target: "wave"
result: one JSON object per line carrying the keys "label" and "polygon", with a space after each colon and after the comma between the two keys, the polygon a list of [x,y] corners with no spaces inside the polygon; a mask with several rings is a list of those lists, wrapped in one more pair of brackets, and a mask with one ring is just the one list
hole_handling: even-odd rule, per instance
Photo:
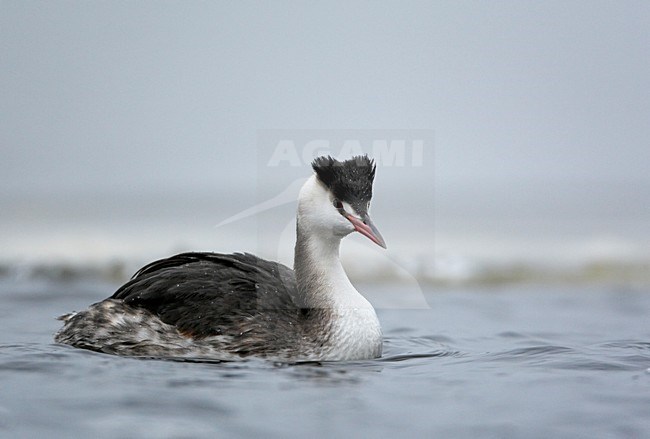
{"label": "wave", "polygon": [[[344,258],[343,264],[354,283],[402,284],[407,282],[424,286],[464,287],[485,286],[495,286],[511,284],[585,284],[650,285],[650,261],[598,261],[569,266],[553,266],[541,263],[520,262],[493,264],[464,261],[464,269],[453,268],[445,271],[444,265],[435,260],[431,261],[425,259],[408,262],[391,260],[366,262],[355,257]],[[39,280],[63,282],[82,280],[99,280],[118,283],[128,280],[146,261],[120,260],[112,259],[107,261],[82,262],[78,261],[6,261],[0,264],[0,279],[21,280]]]}

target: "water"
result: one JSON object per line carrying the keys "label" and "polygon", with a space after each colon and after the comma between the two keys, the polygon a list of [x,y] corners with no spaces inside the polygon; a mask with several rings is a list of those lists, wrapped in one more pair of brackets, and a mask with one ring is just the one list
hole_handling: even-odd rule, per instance
{"label": "water", "polygon": [[[385,335],[385,351],[383,359],[359,362],[286,365],[257,360],[235,363],[205,363],[121,358],[53,344],[52,335],[61,324],[53,317],[107,297],[117,285],[91,279],[64,281],[28,278],[19,280],[6,277],[0,280],[1,319],[0,348],[0,437],[326,437],[349,436],[371,437],[546,438],[633,438],[650,437],[650,290],[607,286],[517,286],[424,292],[430,309],[378,309]],[[398,286],[360,285],[359,290],[372,291],[372,298],[400,294]]]}

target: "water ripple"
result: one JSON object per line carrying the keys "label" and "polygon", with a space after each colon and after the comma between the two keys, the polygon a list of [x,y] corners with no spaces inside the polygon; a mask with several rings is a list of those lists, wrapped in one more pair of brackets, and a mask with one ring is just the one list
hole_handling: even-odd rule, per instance
{"label": "water ripple", "polygon": [[[649,352],[648,343],[642,342],[610,342],[590,347],[570,347],[555,345],[538,345],[485,354],[482,359],[491,362],[502,362],[521,363],[533,366],[540,366],[558,369],[595,371],[627,371],[642,370],[650,364],[650,354],[644,354],[639,352]],[[636,352],[632,355],[628,354],[629,349]]]}

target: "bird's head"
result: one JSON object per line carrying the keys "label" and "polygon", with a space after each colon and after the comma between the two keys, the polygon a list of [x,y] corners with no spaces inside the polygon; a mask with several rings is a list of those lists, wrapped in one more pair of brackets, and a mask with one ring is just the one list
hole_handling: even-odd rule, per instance
{"label": "bird's head", "polygon": [[302,188],[299,196],[298,213],[299,221],[312,232],[326,238],[341,238],[353,232],[357,231],[370,239],[381,247],[386,248],[384,240],[380,233],[374,225],[369,216],[369,209],[372,196],[372,188],[376,167],[373,161],[366,155],[353,157],[349,160],[339,161],[329,156],[318,157],[312,163],[312,167],[315,173]]}

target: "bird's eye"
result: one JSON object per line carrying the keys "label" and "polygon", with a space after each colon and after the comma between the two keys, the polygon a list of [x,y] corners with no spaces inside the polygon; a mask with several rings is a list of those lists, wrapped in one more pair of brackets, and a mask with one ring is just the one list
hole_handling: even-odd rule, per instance
{"label": "bird's eye", "polygon": [[343,205],[341,201],[337,199],[334,199],[333,202],[334,207],[338,209],[343,209]]}

